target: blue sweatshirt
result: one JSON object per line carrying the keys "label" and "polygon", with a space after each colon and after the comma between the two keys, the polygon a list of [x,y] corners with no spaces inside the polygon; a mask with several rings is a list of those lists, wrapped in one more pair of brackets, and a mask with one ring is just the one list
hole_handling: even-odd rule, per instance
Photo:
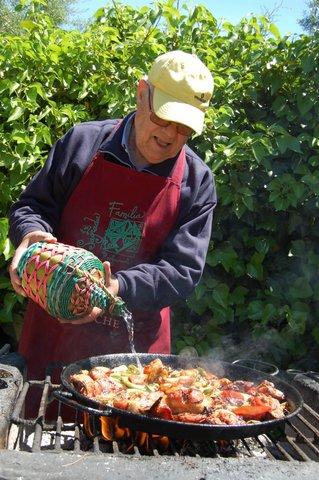
{"label": "blue sweatshirt", "polygon": [[[144,263],[116,273],[119,283],[119,294],[131,310],[135,309],[153,311],[171,305],[180,298],[186,298],[200,280],[203,270],[210,237],[213,212],[216,202],[216,194],[213,176],[206,164],[186,145],[186,164],[181,186],[180,207],[176,224],[152,263]],[[135,168],[122,144],[123,132],[129,117],[126,117],[112,138],[107,139],[118,120],[93,121],[76,125],[54,144],[44,166],[28,185],[10,211],[10,238],[16,248],[27,233],[37,230],[41,230],[56,234],[63,209],[95,153],[101,151],[108,153],[108,159],[127,168]],[[177,157],[155,165],[148,165],[142,171],[165,177],[169,176]]]}

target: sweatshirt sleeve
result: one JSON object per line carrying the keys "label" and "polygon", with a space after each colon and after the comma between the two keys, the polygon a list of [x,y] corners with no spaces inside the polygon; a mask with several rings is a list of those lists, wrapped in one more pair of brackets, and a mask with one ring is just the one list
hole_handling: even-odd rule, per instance
{"label": "sweatshirt sleeve", "polygon": [[212,225],[213,211],[216,204],[216,196],[214,180],[211,173],[206,167],[205,173],[199,183],[197,178],[194,183],[194,175],[189,175],[190,179],[182,187],[180,203],[180,213],[174,229],[167,238],[160,251],[156,260],[152,263],[143,263],[129,269],[117,272],[116,276],[119,281],[120,289],[119,294],[126,303],[129,309],[147,310],[152,311],[174,304],[178,299],[187,297],[198,283],[201,277],[205,264],[206,255],[210,239]]}
{"label": "sweatshirt sleeve", "polygon": [[102,122],[88,122],[84,124],[79,124],[68,131],[64,137],[57,141],[50,151],[46,163],[36,176],[30,182],[22,193],[20,197],[13,205],[10,210],[9,226],[9,236],[15,247],[19,245],[23,237],[28,233],[36,230],[40,230],[56,234],[63,208],[86,168],[102,135],[105,135],[105,131],[111,130],[113,124],[106,128]]}

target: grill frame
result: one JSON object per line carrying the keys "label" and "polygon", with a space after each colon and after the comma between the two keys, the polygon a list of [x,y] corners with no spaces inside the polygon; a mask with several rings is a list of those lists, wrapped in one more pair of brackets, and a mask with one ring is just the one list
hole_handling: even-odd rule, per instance
{"label": "grill frame", "polygon": [[[145,456],[140,451],[138,446],[133,444],[133,450],[128,454],[124,453],[120,443],[115,441],[109,442],[102,440],[98,431],[94,432],[94,438],[89,440],[91,449],[87,451],[87,444],[83,448],[83,431],[79,410],[75,407],[74,416],[74,423],[70,425],[63,425],[63,406],[59,401],[57,420],[48,424],[45,420],[46,405],[52,400],[52,393],[62,386],[51,383],[51,377],[48,373],[44,381],[26,381],[16,402],[11,418],[11,426],[16,425],[21,432],[25,428],[33,432],[33,442],[28,451],[35,453],[40,453],[44,451],[48,453],[73,453],[77,455],[103,454],[108,456],[118,456],[132,458],[139,458]],[[292,462],[319,462],[319,430],[309,420],[309,415],[319,427],[319,414],[304,402],[303,411],[285,425],[288,435],[280,428],[270,433],[257,436],[252,439],[239,439],[231,443],[232,454],[218,451],[213,455],[213,459],[224,458],[242,458],[242,450],[245,454],[244,458],[258,459],[261,450],[264,454],[262,459],[287,461]],[[37,419],[25,419],[22,413],[27,393],[30,388],[40,388],[42,393]],[[199,457],[195,447],[193,455],[188,448],[184,454],[176,448],[177,439],[172,439],[172,446],[170,452],[162,453],[155,448],[146,456],[171,458],[172,462],[176,457],[190,456]],[[297,431],[300,427],[299,422],[306,426],[312,434],[312,440],[303,434],[309,442],[300,442],[300,435]],[[51,450],[42,445],[42,437],[47,433],[54,435],[54,444]],[[67,450],[61,441],[64,432],[73,431],[73,437]],[[260,447],[258,452],[251,448],[250,440]],[[304,450],[305,446],[313,451],[313,455],[306,454]],[[293,437],[289,429],[297,434]],[[212,439],[211,444],[217,445]]]}

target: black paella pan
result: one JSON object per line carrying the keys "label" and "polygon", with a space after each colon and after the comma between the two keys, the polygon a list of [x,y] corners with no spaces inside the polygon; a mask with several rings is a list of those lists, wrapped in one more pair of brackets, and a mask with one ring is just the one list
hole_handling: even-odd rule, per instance
{"label": "black paella pan", "polygon": [[134,354],[113,354],[102,356],[98,356],[80,360],[65,367],[61,375],[62,385],[68,392],[55,391],[55,396],[64,403],[74,406],[89,413],[102,416],[110,416],[119,418],[119,427],[128,427],[134,430],[177,438],[198,440],[217,439],[222,439],[226,440],[256,436],[265,433],[283,425],[300,411],[303,402],[300,394],[295,388],[282,380],[253,369],[225,362],[220,362],[199,358],[189,358],[173,355],[149,354],[137,354],[143,366],[158,357],[164,364],[175,369],[202,367],[208,371],[221,377],[226,377],[232,380],[244,380],[259,383],[264,380],[270,380],[276,388],[283,392],[289,407],[289,413],[282,418],[241,425],[219,425],[186,423],[156,418],[152,416],[138,414],[112,407],[102,405],[97,401],[83,395],[76,390],[70,380],[70,376],[83,370],[89,370],[96,366],[103,366],[111,368],[121,365],[137,364]]}

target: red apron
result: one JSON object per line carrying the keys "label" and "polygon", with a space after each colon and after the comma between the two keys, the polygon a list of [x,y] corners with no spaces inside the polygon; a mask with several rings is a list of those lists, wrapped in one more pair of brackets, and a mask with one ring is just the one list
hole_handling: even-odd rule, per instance
{"label": "red apron", "polygon": [[[178,214],[181,181],[183,176],[185,161],[184,148],[176,161],[171,177],[167,178],[131,169],[111,162],[104,153],[99,152],[95,155],[67,203],[62,214],[58,236],[58,240],[64,243],[82,247],[93,252],[103,261],[110,260],[112,272],[129,268],[142,262],[151,262],[174,225]],[[19,350],[27,362],[29,378],[42,379],[47,363],[58,361],[69,363],[88,356],[130,351],[126,327],[121,319],[105,316],[92,323],[83,325],[61,324],[30,300],[27,310],[20,342]],[[134,311],[135,348],[139,352],[170,353],[170,311],[167,307],[159,311],[148,312]]]}

